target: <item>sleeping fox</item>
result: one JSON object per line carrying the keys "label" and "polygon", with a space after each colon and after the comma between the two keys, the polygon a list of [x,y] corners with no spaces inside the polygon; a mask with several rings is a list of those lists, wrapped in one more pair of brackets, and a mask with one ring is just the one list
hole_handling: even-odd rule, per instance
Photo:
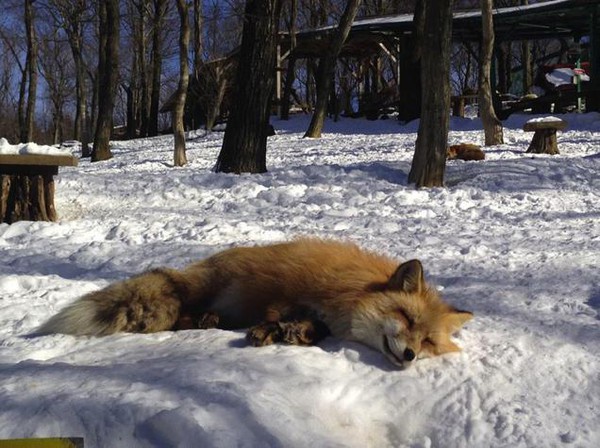
{"label": "sleeping fox", "polygon": [[117,332],[137,332],[144,333],[191,328],[249,329],[246,337],[252,345],[260,346],[278,342],[305,345],[315,344],[327,335],[359,342],[380,351],[394,364],[404,368],[419,357],[432,356],[460,350],[449,337],[472,318],[472,313],[455,309],[441,300],[436,290],[426,284],[421,263],[417,260],[399,263],[387,257],[364,250],[351,243],[307,238],[265,246],[231,248],[179,270],[163,268],[153,270],[87,294],[62,310],[39,328],[37,334],[62,333],[78,335],[105,335]]}

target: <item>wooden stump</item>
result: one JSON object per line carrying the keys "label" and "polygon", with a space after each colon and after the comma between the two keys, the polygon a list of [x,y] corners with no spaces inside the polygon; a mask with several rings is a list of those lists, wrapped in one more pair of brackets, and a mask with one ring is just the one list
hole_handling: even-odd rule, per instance
{"label": "wooden stump", "polygon": [[564,130],[567,124],[565,121],[558,119],[550,121],[529,121],[524,124],[523,130],[529,132],[534,132],[534,135],[526,153],[549,154],[554,155],[559,153],[556,136],[557,130]]}
{"label": "wooden stump", "polygon": [[58,173],[58,166],[68,165],[73,166],[77,165],[77,159],[71,156],[6,155],[0,155],[0,221],[9,224],[20,220],[37,221],[57,221],[57,215],[54,203],[54,196],[55,188],[53,176]]}

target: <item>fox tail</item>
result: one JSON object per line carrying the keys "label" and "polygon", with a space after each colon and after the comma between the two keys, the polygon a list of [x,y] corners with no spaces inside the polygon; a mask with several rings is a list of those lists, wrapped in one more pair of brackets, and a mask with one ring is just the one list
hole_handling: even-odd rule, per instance
{"label": "fox tail", "polygon": [[182,284],[178,279],[180,275],[178,271],[166,269],[157,269],[111,285],[103,289],[87,294],[66,307],[43,324],[33,334],[40,335],[56,333],[79,335],[91,335],[98,336],[121,332],[150,333],[172,329],[178,320],[181,306]]}

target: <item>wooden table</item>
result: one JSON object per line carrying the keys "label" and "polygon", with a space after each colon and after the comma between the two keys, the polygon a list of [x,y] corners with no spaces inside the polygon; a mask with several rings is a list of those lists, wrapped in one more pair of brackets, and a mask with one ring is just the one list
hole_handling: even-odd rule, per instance
{"label": "wooden table", "polygon": [[529,121],[524,124],[523,130],[527,132],[535,132],[527,152],[528,153],[552,154],[551,155],[559,154],[556,137],[557,130],[563,130],[567,127],[567,122],[561,119],[542,121]]}
{"label": "wooden table", "polygon": [[7,154],[0,154],[0,221],[9,224],[20,220],[39,221],[57,221],[57,216],[54,204],[54,177],[58,172],[58,166],[77,166],[79,160],[75,157],[70,155]]}

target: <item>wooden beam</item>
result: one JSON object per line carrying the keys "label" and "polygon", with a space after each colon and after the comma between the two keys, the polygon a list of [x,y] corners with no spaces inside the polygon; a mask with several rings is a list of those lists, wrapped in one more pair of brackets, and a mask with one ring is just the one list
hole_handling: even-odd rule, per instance
{"label": "wooden beam", "polygon": [[54,166],[78,166],[78,159],[71,155],[57,155],[35,154],[0,154],[0,165],[21,165]]}

